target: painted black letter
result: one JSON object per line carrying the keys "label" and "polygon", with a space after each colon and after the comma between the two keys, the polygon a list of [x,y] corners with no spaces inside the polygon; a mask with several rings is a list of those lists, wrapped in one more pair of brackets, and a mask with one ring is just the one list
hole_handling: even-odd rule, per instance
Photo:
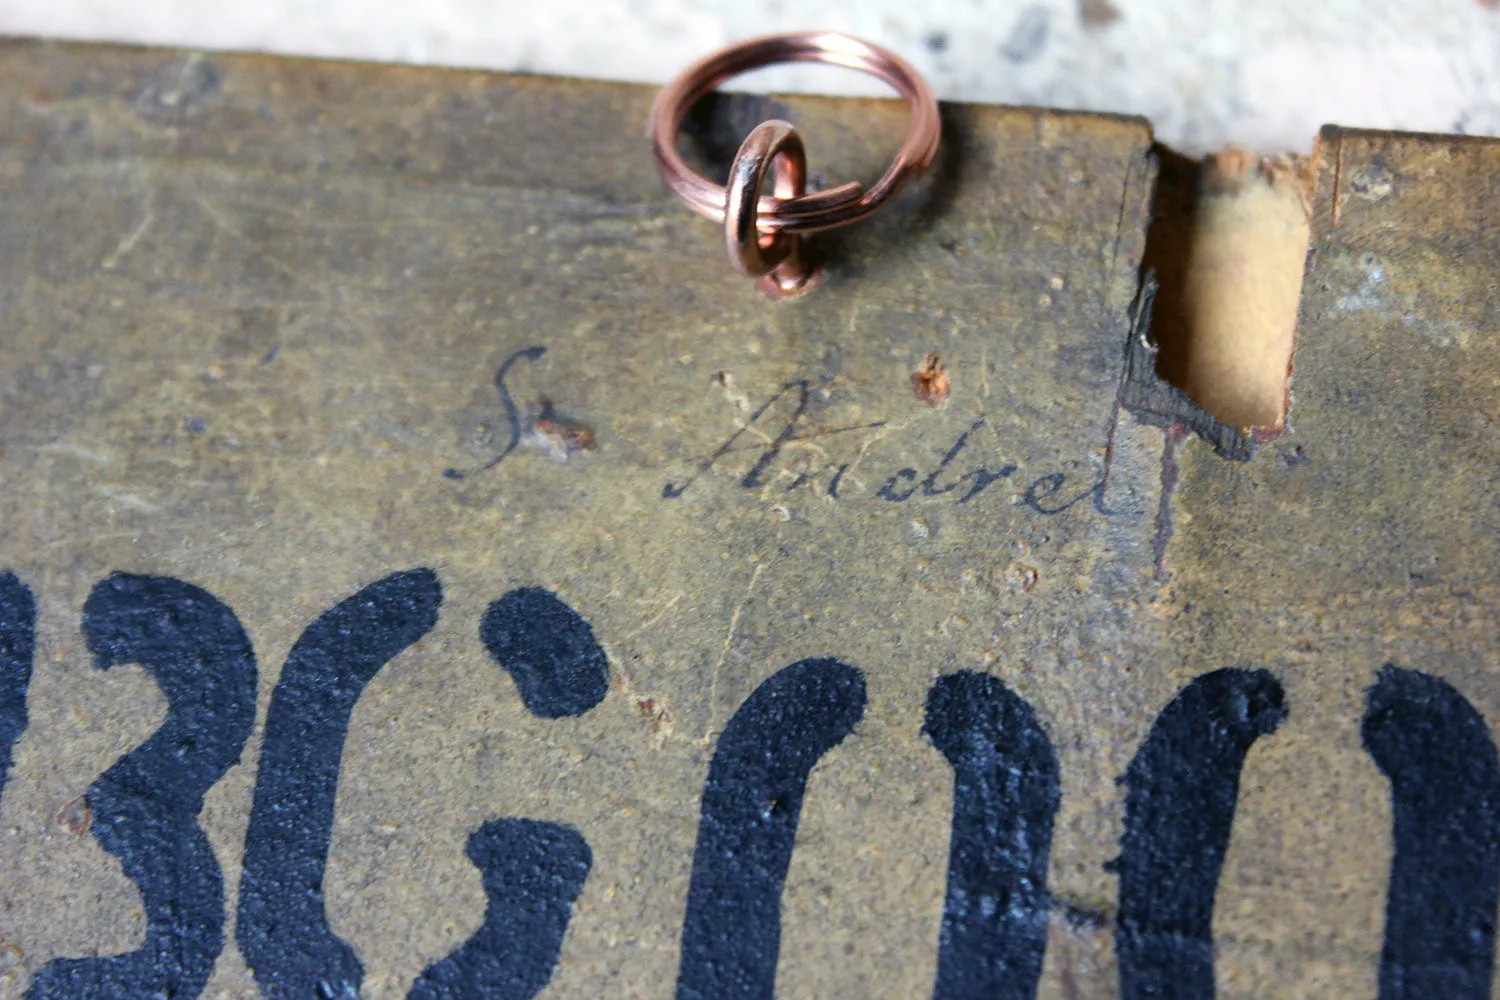
{"label": "painted black letter", "polygon": [[115,573],[94,587],[84,606],[82,629],[98,670],[126,663],[140,663],[155,680],[169,703],[166,719],[153,736],[104,772],[87,792],[96,841],[121,861],[123,871],[138,887],[147,918],[145,942],[139,949],[122,955],[52,960],[37,972],[25,994],[34,1000],[114,1000],[160,996],[191,1000],[200,994],[222,949],[224,913],[222,875],[214,853],[196,820],[206,792],[237,762],[254,723],[257,675],[252,648],[233,611],[204,590],[172,578]]}
{"label": "painted black letter", "polygon": [[806,659],[790,665],[766,680],[739,708],[720,737],[705,784],[683,931],[677,1000],[771,1000],[779,951],[781,892],[792,853],[807,777],[818,759],[847,736],[862,717],[866,698],[862,673],[832,659]]}
{"label": "painted black letter", "polygon": [[347,598],[309,625],[288,655],[270,703],[245,847],[236,936],[242,954],[268,1000],[357,1000],[364,969],[352,949],[329,929],[322,888],[331,835],[339,769],[350,716],[360,695],[384,664],[429,632],[437,620],[442,591],[436,575],[427,568],[393,574]]}
{"label": "painted black letter", "polygon": [[[489,902],[484,923],[471,938],[443,959],[427,968],[408,993],[408,1000],[528,1000],[546,985],[555,967],[574,901],[582,889],[593,859],[586,841],[577,831],[559,824],[517,819],[498,819],[487,822],[469,838],[467,855],[481,871]],[[514,590],[491,604],[481,624],[480,637],[493,658],[512,675],[527,710],[543,718],[580,717],[602,701],[608,685],[608,662],[585,620],[553,594],[537,587]]]}
{"label": "painted black letter", "polygon": [[1116,940],[1122,1000],[1211,1000],[1215,993],[1211,921],[1215,895],[1236,809],[1240,772],[1249,749],[1259,736],[1274,732],[1286,715],[1281,684],[1266,670],[1223,669],[1200,676],[1186,686],[1162,712],[1126,772],[1125,836],[1115,869],[1119,876],[1119,910]]}
{"label": "painted black letter", "polygon": [[518,819],[488,821],[469,838],[467,854],[482,873],[488,904],[483,924],[467,942],[444,959],[428,967],[410,990],[407,1000],[529,1000],[547,984],[553,972],[571,914],[571,905],[582,890],[593,860],[585,839],[574,829],[559,824]]}
{"label": "painted black letter", "polygon": [[529,712],[546,719],[581,715],[596,706],[604,698],[608,684],[608,663],[587,621],[549,591],[539,588],[524,588],[510,592],[490,605],[481,623],[480,638],[491,655],[512,677]]}
{"label": "painted black letter", "polygon": [[32,593],[12,572],[0,573],[0,795],[7,781],[14,746],[27,726],[27,695],[33,664],[35,641],[35,602]]}
{"label": "painted black letter", "polygon": [[1362,744],[1391,783],[1394,824],[1394,843],[1379,980],[1379,1000],[1485,1000],[1490,994],[1495,944],[1497,900],[1500,896],[1500,765],[1486,722],[1454,688],[1436,677],[1387,665],[1369,694],[1362,726]]}
{"label": "painted black letter", "polygon": [[928,692],[924,730],[954,768],[954,795],[947,888],[933,1000],[1030,1000],[1035,996],[1045,954],[1049,903],[1046,880],[1054,817],[1060,801],[1057,759],[1030,706],[994,676],[967,671],[941,677]]}

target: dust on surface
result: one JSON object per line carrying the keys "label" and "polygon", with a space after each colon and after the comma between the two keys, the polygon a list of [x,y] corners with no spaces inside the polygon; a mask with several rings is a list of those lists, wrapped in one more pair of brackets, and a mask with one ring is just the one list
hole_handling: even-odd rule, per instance
{"label": "dust on surface", "polygon": [[76,837],[81,837],[87,833],[91,827],[92,815],[89,805],[85,797],[79,796],[60,807],[56,814],[55,819],[59,827]]}
{"label": "dust on surface", "polygon": [[1079,0],[1078,6],[1080,19],[1086,27],[1099,27],[1113,23],[1121,17],[1119,10],[1108,0]]}
{"label": "dust on surface", "polygon": [[936,353],[928,353],[911,377],[913,389],[919,399],[931,406],[937,406],[947,401],[951,394],[951,378]]}
{"label": "dust on surface", "polygon": [[549,397],[541,396],[535,408],[535,416],[525,441],[536,446],[559,460],[564,461],[582,451],[593,450],[596,446],[596,437],[592,428],[559,412]]}

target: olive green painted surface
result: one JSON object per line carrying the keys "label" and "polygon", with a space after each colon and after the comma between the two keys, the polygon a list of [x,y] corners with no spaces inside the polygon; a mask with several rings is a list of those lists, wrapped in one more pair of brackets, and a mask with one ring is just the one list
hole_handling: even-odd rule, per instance
{"label": "olive green painted surface", "polygon": [[1164,663],[1191,672],[1214,663],[1255,663],[1272,669],[1285,685],[1291,713],[1280,730],[1251,751],[1215,919],[1222,994],[1288,996],[1373,996],[1383,926],[1391,816],[1388,785],[1359,744],[1365,690],[1384,663],[1433,673],[1456,686],[1494,729],[1500,722],[1500,321],[1500,143],[1454,137],[1405,136],[1325,129],[1287,432],[1248,463],[1222,463],[1205,448],[1188,446],[1175,499],[1179,525],[1170,551],[1171,586],[1155,598],[1167,624]]}
{"label": "olive green painted surface", "polygon": [[[485,904],[463,842],[495,815],[554,820],[575,826],[595,858],[546,997],[671,997],[700,793],[716,738],[733,711],[769,674],[804,656],[834,656],[866,672],[869,703],[862,723],[812,774],[783,902],[778,997],[917,997],[931,994],[947,857],[952,771],[921,735],[923,701],[935,676],[963,668],[1001,675],[1037,709],[1063,769],[1050,890],[1057,900],[1041,996],[1112,998],[1114,884],[1124,791],[1116,783],[1158,712],[1191,677],[1222,666],[1269,666],[1287,683],[1292,715],[1250,757],[1218,907],[1220,996],[1372,997],[1389,860],[1389,791],[1358,746],[1363,691],[1384,661],[1441,675],[1485,712],[1500,713],[1495,484],[1500,348],[1494,326],[1498,150],[1492,145],[1344,137],[1339,223],[1323,194],[1308,282],[1289,432],[1249,463],[1228,463],[1118,409],[1151,184],[1150,132],[1142,122],[1004,108],[947,108],[945,156],[934,176],[860,228],[821,240],[826,286],[796,303],[769,304],[723,260],[721,236],[660,188],[644,141],[647,89],[409,68],[15,43],[0,49],[0,559],[36,592],[41,607],[30,722],[0,804],[0,937],[25,955],[1,980],[13,994],[51,957],[125,951],[142,935],[142,909],[118,862],[54,818],[160,722],[165,702],[139,667],[94,671],[77,630],[89,588],[113,569],[177,576],[208,589],[235,609],[254,643],[261,675],[257,732],[200,820],[222,863],[231,913],[230,938],[205,997],[253,998],[255,985],[232,943],[232,912],[265,709],[282,662],[301,630],[328,606],[391,571],[429,565],[445,589],[434,631],[383,669],[357,705],[345,747],[325,891],[332,928],[358,950],[366,970],[365,997],[398,997],[477,927]],[[589,620],[609,655],[612,687],[582,718],[530,718],[507,676],[486,657],[477,624],[489,602],[519,586],[548,587]],[[875,176],[901,135],[902,109],[882,102],[795,99],[813,170],[831,182]],[[589,428],[595,448],[573,452],[535,426],[493,470],[457,481],[505,447],[506,413],[492,385],[495,368],[517,349],[545,345],[545,356],[513,367],[508,386],[533,418],[546,398],[556,418]],[[747,487],[744,480],[795,406],[795,390],[702,466],[781,386],[807,380],[808,404],[792,439]],[[951,398],[931,408],[912,392],[911,374],[934,351],[952,375]],[[971,468],[1017,470],[961,504]],[[1164,447],[1182,470],[1161,531]],[[1389,184],[1353,186],[1380,153]],[[966,448],[930,483],[945,454],[983,416]],[[904,467],[905,503],[876,495]]]}

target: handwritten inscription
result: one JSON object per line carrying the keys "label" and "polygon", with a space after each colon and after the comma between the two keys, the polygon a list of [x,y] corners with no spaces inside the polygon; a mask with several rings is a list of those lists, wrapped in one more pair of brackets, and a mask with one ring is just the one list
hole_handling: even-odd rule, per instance
{"label": "handwritten inscription", "polygon": [[[788,444],[884,428],[888,423],[884,420],[811,431],[804,427],[813,388],[809,379],[788,382],[753,410],[748,419],[698,465],[686,479],[666,482],[660,495],[665,501],[680,498],[707,473],[732,461],[731,457],[746,450],[741,439],[764,422],[769,423],[775,407],[789,396],[795,402],[788,416],[737,481],[742,490],[759,490],[769,483],[769,475]],[[986,418],[981,414],[960,434],[930,468],[902,467],[883,479],[870,495],[875,499],[898,504],[921,498],[951,497],[956,504],[967,504],[979,498],[993,484],[1015,478],[1021,469],[1015,462],[997,463],[993,468],[982,462],[970,465],[964,460],[975,434],[986,426]],[[1070,492],[1068,474],[1056,471],[1033,479],[1021,493],[1017,504],[1045,517],[1061,514],[1082,502],[1090,500],[1097,511],[1107,516],[1115,513],[1104,506],[1102,481]],[[830,462],[815,473],[798,473],[784,491],[819,487],[830,499],[846,498],[846,481],[852,462]]]}
{"label": "handwritten inscription", "polygon": [[444,470],[444,477],[455,480],[462,480],[488,471],[498,466],[513,453],[521,442],[523,434],[521,415],[507,384],[507,378],[512,368],[521,360],[536,361],[544,355],[547,349],[543,346],[529,346],[513,352],[502,361],[493,378],[494,389],[505,412],[507,435],[507,442],[500,451],[478,468],[466,471],[450,467]]}
{"label": "handwritten inscription", "polygon": [[[812,406],[814,385],[810,379],[798,379],[783,385],[751,411],[750,416],[707,456],[698,461],[685,479],[668,481],[661,490],[661,500],[678,500],[707,474],[732,464],[745,452],[755,452],[753,460],[737,474],[737,485],[744,490],[761,490],[771,485],[773,472],[788,445],[799,442],[830,439],[885,428],[889,422],[881,420],[827,428],[810,428],[805,425]],[[901,467],[879,481],[867,497],[895,504],[946,497],[961,505],[976,501],[994,484],[1018,478],[1021,469],[1015,461],[969,464],[966,455],[976,434],[986,427],[986,417],[980,414],[929,467]],[[1102,480],[1078,488],[1065,472],[1046,473],[1029,481],[1014,503],[1042,516],[1058,516],[1087,501],[1103,516],[1117,514],[1105,506]],[[449,467],[442,474],[451,480],[463,480],[496,468],[516,451],[526,432],[522,416],[506,380],[519,361],[537,362],[545,353],[547,347],[538,345],[515,350],[500,363],[492,381],[505,418],[506,441],[499,451],[478,467],[467,471]],[[834,501],[849,498],[846,485],[853,462],[830,461],[816,471],[796,473],[782,491],[789,493],[802,489],[819,490]],[[743,440],[753,432],[765,439],[767,424],[776,431],[764,445],[746,445]],[[791,411],[777,424],[777,413],[789,406]]]}
{"label": "handwritten inscription", "polygon": [[[739,483],[743,489],[757,489],[764,485],[766,474],[776,461],[788,443],[849,433],[854,431],[875,429],[885,426],[885,420],[818,431],[814,433],[803,433],[801,423],[808,411],[812,387],[809,380],[803,379],[786,384],[753,411],[749,419],[705,459],[700,462],[689,478],[680,483],[668,482],[663,488],[661,497],[668,500],[679,498],[706,473],[737,449],[738,442],[752,427],[756,427],[769,411],[789,393],[795,392],[796,405],[777,435],[761,452]],[[837,497],[839,485],[847,468],[847,464],[835,470],[827,488],[830,496]],[[798,488],[814,477],[800,476],[789,489]]]}

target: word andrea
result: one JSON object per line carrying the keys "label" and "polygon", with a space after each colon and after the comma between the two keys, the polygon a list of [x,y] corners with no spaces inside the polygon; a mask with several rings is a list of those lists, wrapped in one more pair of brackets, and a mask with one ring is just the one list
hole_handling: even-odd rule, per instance
{"label": "word andrea", "polygon": [[[812,385],[803,378],[786,384],[751,413],[750,418],[698,465],[687,479],[665,483],[660,497],[665,500],[678,499],[704,475],[732,454],[746,450],[740,443],[741,438],[789,394],[795,393],[796,403],[784,424],[739,480],[741,489],[761,489],[786,444],[883,427],[887,422],[881,421],[804,433],[803,420],[809,408]],[[872,492],[875,499],[900,504],[916,498],[952,497],[960,505],[973,501],[995,483],[1014,478],[1020,467],[1010,461],[993,468],[981,463],[960,471],[964,464],[960,460],[973,434],[985,425],[986,418],[981,414],[964,430],[929,471],[904,466],[889,476]],[[1046,517],[1061,514],[1087,500],[1100,513],[1108,516],[1117,513],[1106,508],[1103,501],[1104,482],[1098,481],[1081,490],[1070,490],[1066,473],[1054,472],[1031,481],[1016,503]],[[850,463],[830,463],[817,473],[800,473],[785,489],[786,493],[809,486],[826,476],[822,489],[827,497],[840,500]]]}

